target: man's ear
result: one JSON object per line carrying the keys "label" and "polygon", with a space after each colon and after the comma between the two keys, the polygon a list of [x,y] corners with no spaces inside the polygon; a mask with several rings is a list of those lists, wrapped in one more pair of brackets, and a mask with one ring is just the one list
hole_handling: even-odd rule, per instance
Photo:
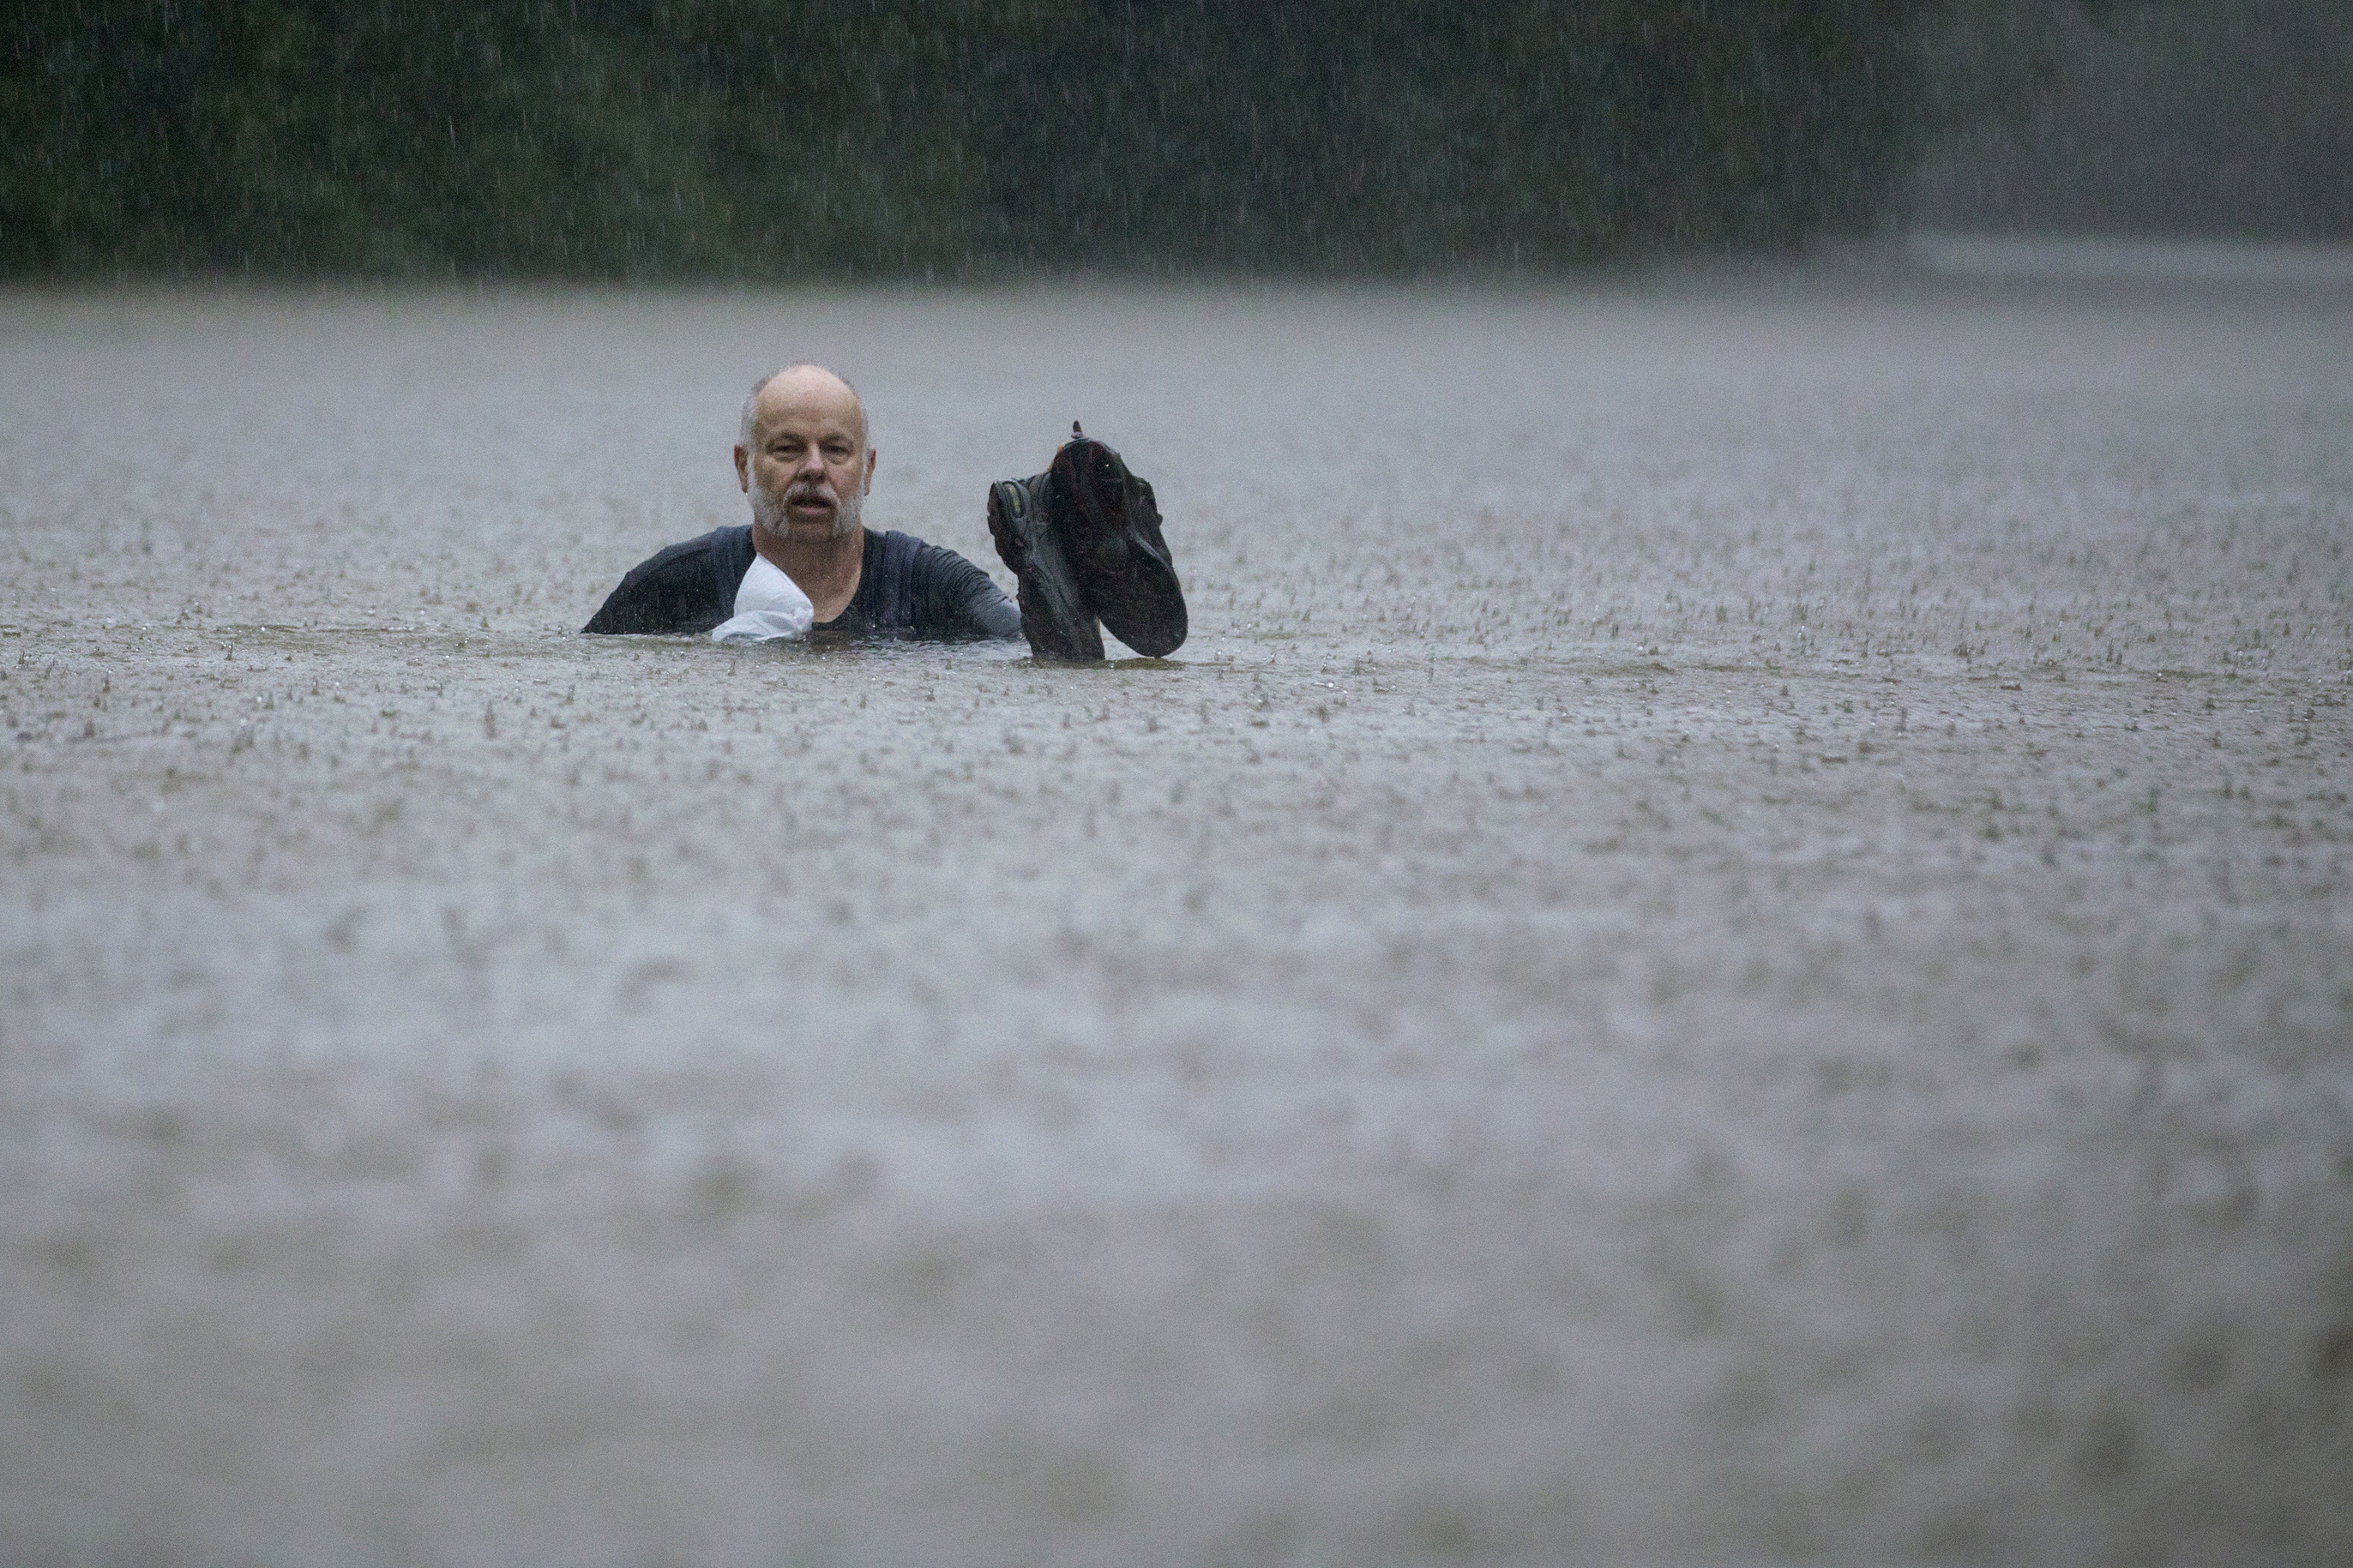
{"label": "man's ear", "polygon": [[748,494],[748,453],[744,447],[738,445],[733,448],[733,462],[739,479],[739,488]]}
{"label": "man's ear", "polygon": [[860,495],[871,494],[871,485],[879,454],[877,450],[870,447],[867,453]]}

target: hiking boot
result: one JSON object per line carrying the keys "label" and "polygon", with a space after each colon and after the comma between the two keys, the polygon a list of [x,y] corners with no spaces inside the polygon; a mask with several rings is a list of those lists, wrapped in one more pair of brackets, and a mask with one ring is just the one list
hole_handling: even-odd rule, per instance
{"label": "hiking boot", "polygon": [[1025,479],[1001,480],[991,487],[987,509],[988,526],[1000,557],[1017,577],[1021,625],[1036,657],[1065,660],[1103,660],[1104,652],[1097,619],[1082,587],[1059,530],[1051,526],[1047,498],[1050,475],[1042,473]]}
{"label": "hiking boot", "polygon": [[1187,611],[1150,484],[1132,475],[1115,450],[1083,435],[1074,420],[1072,438],[1056,452],[1043,487],[1052,533],[1060,535],[1064,559],[1073,566],[1088,608],[1114,637],[1141,655],[1162,658],[1184,643],[1187,631]]}

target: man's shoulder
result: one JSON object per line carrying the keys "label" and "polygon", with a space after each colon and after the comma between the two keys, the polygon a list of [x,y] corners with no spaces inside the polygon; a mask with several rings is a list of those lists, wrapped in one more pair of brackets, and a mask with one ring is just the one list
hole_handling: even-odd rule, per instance
{"label": "man's shoulder", "polygon": [[707,632],[732,614],[734,593],[754,555],[749,525],[718,528],[703,535],[666,547],[631,569],[583,630],[587,633],[650,635]]}
{"label": "man's shoulder", "polygon": [[749,524],[717,528],[703,535],[665,547],[635,567],[623,578],[624,585],[649,575],[706,564],[713,554],[743,557],[747,570],[752,553]]}
{"label": "man's shoulder", "polygon": [[966,557],[948,547],[934,544],[917,536],[894,530],[884,532],[883,539],[886,553],[893,550],[902,552],[912,567],[918,571],[940,569],[953,563],[971,564]]}
{"label": "man's shoulder", "polygon": [[948,581],[961,582],[967,574],[980,573],[980,569],[958,552],[896,530],[881,532],[880,555],[886,572],[895,570],[904,574],[906,580],[919,590]]}

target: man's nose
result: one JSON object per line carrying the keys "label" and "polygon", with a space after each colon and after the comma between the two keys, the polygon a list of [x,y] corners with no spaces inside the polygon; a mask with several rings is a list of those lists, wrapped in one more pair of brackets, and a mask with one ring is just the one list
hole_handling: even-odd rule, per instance
{"label": "man's nose", "polygon": [[811,447],[805,451],[804,456],[794,470],[797,476],[815,475],[821,477],[826,473],[826,463],[821,449]]}

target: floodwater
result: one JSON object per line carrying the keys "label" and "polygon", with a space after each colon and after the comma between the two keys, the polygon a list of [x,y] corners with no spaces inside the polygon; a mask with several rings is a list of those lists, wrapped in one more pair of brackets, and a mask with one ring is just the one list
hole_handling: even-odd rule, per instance
{"label": "floodwater", "polygon": [[[1582,291],[0,295],[0,1560],[109,1564],[1356,1564],[1980,1559],[2342,1562],[2353,1549],[2353,289],[1790,276],[1658,280]],[[881,465],[869,513],[987,564],[987,483],[1039,468],[1076,416],[1157,487],[1194,633],[1173,660],[1040,668],[1017,647],[761,647],[573,635],[628,565],[743,511],[726,455],[744,385],[794,357],[832,362],[870,395]]]}

